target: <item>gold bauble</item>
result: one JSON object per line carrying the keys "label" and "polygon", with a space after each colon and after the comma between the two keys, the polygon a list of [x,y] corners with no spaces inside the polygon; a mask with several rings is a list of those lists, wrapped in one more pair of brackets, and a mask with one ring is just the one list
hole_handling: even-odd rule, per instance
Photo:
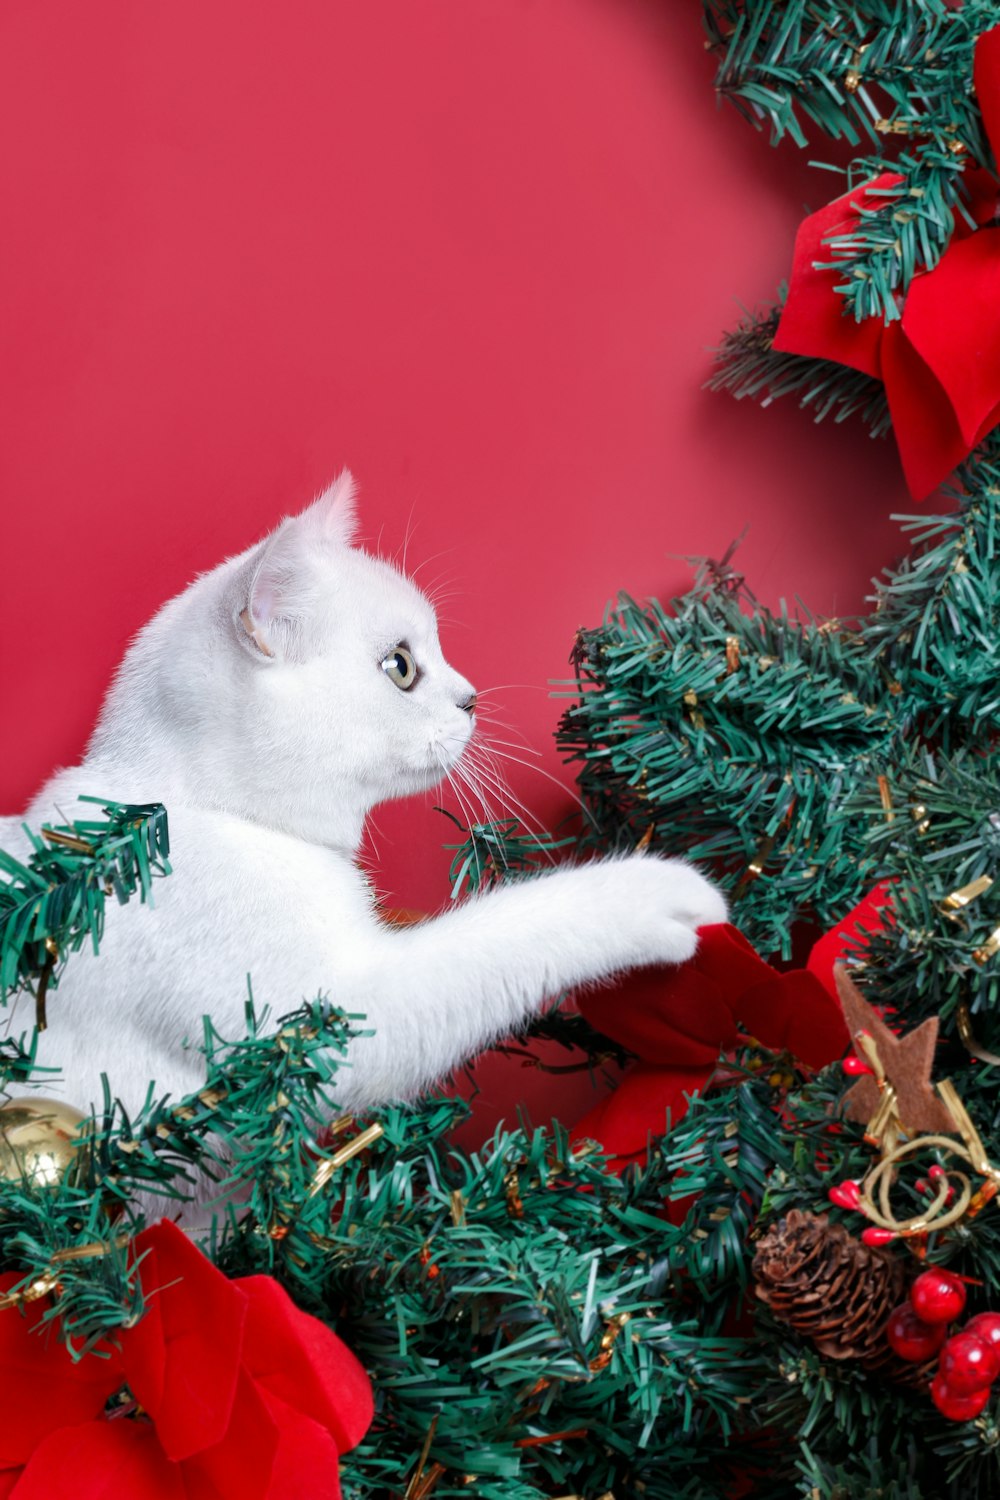
{"label": "gold bauble", "polygon": [[81,1144],[78,1132],[89,1121],[89,1117],[64,1101],[38,1096],[11,1099],[0,1105],[0,1178],[10,1182],[24,1182],[37,1187],[56,1186],[64,1177],[75,1161]]}

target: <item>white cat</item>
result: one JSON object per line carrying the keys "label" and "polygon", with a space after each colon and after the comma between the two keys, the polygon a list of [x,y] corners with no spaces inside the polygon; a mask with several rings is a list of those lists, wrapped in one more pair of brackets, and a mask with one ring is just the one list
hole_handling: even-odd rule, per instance
{"label": "white cat", "polygon": [[[474,733],[476,698],[471,684],[444,661],[430,601],[394,567],[354,547],[353,483],[346,471],[319,500],[260,543],[198,578],[142,628],[125,655],[81,765],[55,774],[24,815],[30,827],[78,815],[78,795],[167,804],[174,875],[155,886],[155,909],[111,903],[100,958],[85,950],[73,957],[49,1003],[49,1030],[40,1038],[39,1061],[62,1071],[56,1090],[83,1109],[101,1098],[101,1072],[131,1109],[142,1104],[150,1080],[176,1096],[198,1086],[205,1075],[196,1047],[207,1012],[225,1037],[241,1036],[248,972],[256,1001],[279,1015],[323,991],[349,1012],[364,1012],[375,1035],[354,1040],[337,1083],[337,1103],[351,1111],[409,1099],[527,1021],[551,995],[634,965],[684,961],[695,951],[697,927],[726,919],[723,898],[695,869],[682,862],[638,854],[564,868],[468,900],[419,925],[401,929],[384,926],[356,857],[365,817],[377,804],[431,787],[461,758]],[[9,820],[0,839],[13,852],[24,848],[19,821]],[[11,1022],[14,1033],[31,1026],[29,996]]]}

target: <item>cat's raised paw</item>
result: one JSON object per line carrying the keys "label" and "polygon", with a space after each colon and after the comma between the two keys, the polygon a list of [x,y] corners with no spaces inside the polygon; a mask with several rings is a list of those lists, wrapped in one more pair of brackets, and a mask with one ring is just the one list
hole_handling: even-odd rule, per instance
{"label": "cat's raised paw", "polygon": [[727,904],[722,891],[693,866],[682,860],[663,859],[646,856],[648,861],[658,866],[662,872],[666,902],[669,908],[668,914],[672,919],[695,929],[726,922],[728,918]]}

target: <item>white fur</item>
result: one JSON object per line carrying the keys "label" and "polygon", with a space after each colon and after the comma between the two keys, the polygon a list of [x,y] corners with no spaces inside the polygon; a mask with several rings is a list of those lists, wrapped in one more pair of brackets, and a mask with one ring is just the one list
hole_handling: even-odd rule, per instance
{"label": "white fur", "polygon": [[[353,1041],[336,1100],[352,1111],[414,1096],[538,1012],[546,998],[633,965],[682,961],[694,953],[697,926],[725,919],[723,898],[695,869],[681,862],[636,855],[560,870],[471,899],[414,928],[384,927],[355,858],[366,815],[376,804],[430,787],[460,758],[472,734],[471,685],[444,661],[430,602],[397,569],[354,548],[353,485],[346,472],[315,504],[254,547],[200,577],[160,611],[130,644],[81,765],[55,774],[24,815],[30,826],[78,815],[78,795],[167,804],[174,875],[155,886],[155,909],[110,903],[101,957],[83,951],[72,959],[49,1003],[50,1027],[41,1039],[39,1061],[61,1069],[61,1082],[45,1086],[83,1107],[100,1099],[102,1070],[130,1109],[142,1104],[149,1080],[176,1095],[199,1085],[201,1019],[208,1012],[224,1036],[241,1035],[248,972],[256,1001],[280,1014],[325,991],[348,1012],[364,1012],[376,1035]],[[379,663],[400,642],[408,643],[421,675],[409,692],[394,686]],[[9,820],[0,838],[13,851],[24,847],[19,820]],[[10,1022],[15,1033],[32,1024],[29,996]]]}

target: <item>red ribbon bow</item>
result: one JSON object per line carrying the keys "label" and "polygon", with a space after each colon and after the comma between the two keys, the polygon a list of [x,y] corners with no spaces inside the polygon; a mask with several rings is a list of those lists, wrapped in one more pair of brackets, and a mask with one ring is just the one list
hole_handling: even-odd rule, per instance
{"label": "red ribbon bow", "polygon": [[[928,495],[1000,421],[1000,228],[993,227],[998,205],[998,183],[991,174],[980,169],[966,169],[965,180],[973,228],[957,213],[953,238],[936,266],[912,279],[899,318],[885,325],[878,316],[856,322],[835,289],[842,272],[817,269],[816,262],[830,262],[829,239],[849,233],[880,203],[880,195],[903,180],[889,172],[834,201],[804,221],[797,235],[789,294],[773,346],[779,351],[835,361],[882,380],[908,486],[916,499]],[[1000,26],[982,35],[975,46],[974,80],[987,134],[994,146],[1000,145]]]}
{"label": "red ribbon bow", "polygon": [[587,1113],[570,1134],[572,1140],[597,1139],[619,1170],[645,1157],[648,1141],[685,1116],[691,1096],[705,1089],[722,1054],[750,1035],[774,1051],[785,1050],[814,1070],[843,1056],[849,1041],[833,979],[833,965],[856,938],[859,928],[880,926],[878,911],[887,898],[885,885],[878,887],[812,950],[808,968],[779,972],[765,962],[736,928],[725,924],[702,928],[696,955],[682,966],[653,968],[633,972],[620,982],[577,997],[580,1011],[595,1028],[627,1046],[640,1059],[626,1073],[617,1088]]}
{"label": "red ribbon bow", "polygon": [[[0,1383],[4,1408],[0,1431],[0,1496],[16,1500],[47,1500],[70,1493],[79,1500],[289,1500],[341,1500],[337,1456],[357,1444],[370,1424],[373,1408],[371,1385],[360,1363],[330,1329],[297,1308],[273,1278],[259,1275],[230,1281],[172,1224],[164,1220],[136,1238],[148,1311],[134,1327],[121,1330],[116,1343],[75,1363],[52,1330],[39,1330],[39,1306],[0,1311]],[[125,1385],[138,1404],[137,1415],[108,1415],[107,1403]],[[0,1276],[0,1291],[9,1290],[19,1277]]]}

